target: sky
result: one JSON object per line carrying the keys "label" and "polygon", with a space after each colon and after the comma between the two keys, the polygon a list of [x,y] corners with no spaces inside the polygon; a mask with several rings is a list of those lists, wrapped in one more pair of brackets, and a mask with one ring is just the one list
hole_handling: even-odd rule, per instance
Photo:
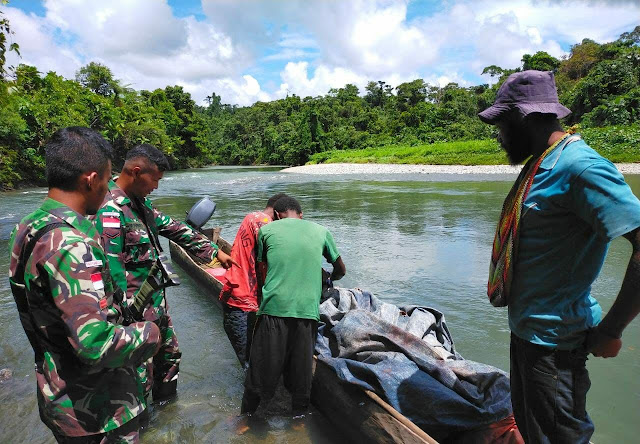
{"label": "sky", "polygon": [[72,80],[79,68],[93,61],[106,65],[121,83],[137,90],[163,88],[168,85],[182,85],[200,105],[211,92],[221,96],[223,103],[245,105],[282,98],[293,93],[302,97],[323,95],[350,82],[363,90],[368,81],[382,80],[393,86],[420,78],[432,85],[443,86],[453,81],[463,86],[491,83],[492,79],[480,73],[489,64],[511,69],[520,66],[522,55],[545,51],[558,58],[568,54],[571,46],[587,38],[603,43],[611,41],[640,24],[640,0],[254,0],[10,0],[9,5],[1,6],[15,33],[13,40],[20,45],[21,59],[10,53],[7,58],[9,66],[23,63],[36,66],[42,73],[53,71]]}

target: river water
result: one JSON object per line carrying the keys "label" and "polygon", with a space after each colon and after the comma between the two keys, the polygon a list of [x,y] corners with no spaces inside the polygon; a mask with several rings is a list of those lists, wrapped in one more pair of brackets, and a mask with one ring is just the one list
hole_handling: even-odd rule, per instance
{"label": "river water", "polygon": [[[278,168],[247,168],[213,167],[167,173],[152,197],[157,207],[175,218],[183,218],[187,210],[203,195],[209,195],[218,205],[210,225],[223,227],[222,236],[231,241],[246,212],[263,208],[268,197],[277,192],[286,192],[300,199],[305,217],[331,229],[349,272],[339,285],[365,288],[391,303],[429,305],[444,312],[459,352],[466,358],[509,369],[509,333],[505,309],[491,308],[485,293],[490,249],[501,204],[515,177],[511,175],[438,175],[312,176],[280,172]],[[253,425],[249,431],[239,436],[239,407],[243,389],[243,374],[222,328],[220,312],[207,293],[179,270],[183,285],[168,290],[170,309],[183,353],[178,400],[153,409],[151,428],[142,435],[142,443],[196,442],[281,443],[339,443],[341,436],[318,411],[297,428],[285,414],[278,412]],[[13,379],[0,383],[0,441],[15,443],[54,442],[47,428],[38,419],[32,351],[20,325],[8,283],[8,241],[11,230],[21,217],[36,209],[47,190],[36,188],[0,194],[0,272],[5,278],[0,279],[0,368],[12,369]],[[623,350],[615,360],[592,358],[587,362],[593,384],[588,397],[588,410],[596,426],[593,443],[637,442],[640,431],[638,416],[640,405],[640,320],[636,319],[625,331]],[[592,290],[606,312],[617,294],[631,250],[627,241],[619,238],[613,242],[602,273]],[[636,195],[640,195],[640,175],[626,177]]]}

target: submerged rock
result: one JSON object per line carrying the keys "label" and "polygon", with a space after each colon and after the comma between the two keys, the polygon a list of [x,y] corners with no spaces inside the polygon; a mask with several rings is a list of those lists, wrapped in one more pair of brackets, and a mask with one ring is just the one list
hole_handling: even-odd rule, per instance
{"label": "submerged rock", "polygon": [[12,370],[8,368],[3,368],[5,369],[0,369],[0,382],[4,382],[12,378]]}

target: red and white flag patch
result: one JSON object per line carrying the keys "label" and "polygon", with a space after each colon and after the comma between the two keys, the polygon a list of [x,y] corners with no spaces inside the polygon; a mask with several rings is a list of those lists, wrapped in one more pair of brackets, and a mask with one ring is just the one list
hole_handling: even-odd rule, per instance
{"label": "red and white flag patch", "polygon": [[116,212],[106,212],[101,215],[102,224],[104,228],[120,228],[120,214]]}
{"label": "red and white flag patch", "polygon": [[92,273],[91,276],[91,280],[95,291],[104,289],[104,282],[103,282],[101,273]]}

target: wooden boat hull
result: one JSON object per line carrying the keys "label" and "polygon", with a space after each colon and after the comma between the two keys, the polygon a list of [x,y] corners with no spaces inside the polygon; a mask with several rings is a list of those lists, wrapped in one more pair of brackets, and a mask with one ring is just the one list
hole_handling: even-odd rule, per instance
{"label": "wooden boat hull", "polygon": [[[314,373],[311,400],[318,410],[356,442],[377,443],[437,443],[434,439],[374,393],[340,381],[331,368],[320,360],[314,359]],[[183,268],[191,277],[195,279],[209,291],[216,303],[220,305],[219,292],[224,284],[210,274],[183,249],[170,240],[170,252],[172,260]],[[230,253],[231,245],[220,237],[216,242],[225,252]],[[205,230],[204,233],[211,238],[213,230]]]}

